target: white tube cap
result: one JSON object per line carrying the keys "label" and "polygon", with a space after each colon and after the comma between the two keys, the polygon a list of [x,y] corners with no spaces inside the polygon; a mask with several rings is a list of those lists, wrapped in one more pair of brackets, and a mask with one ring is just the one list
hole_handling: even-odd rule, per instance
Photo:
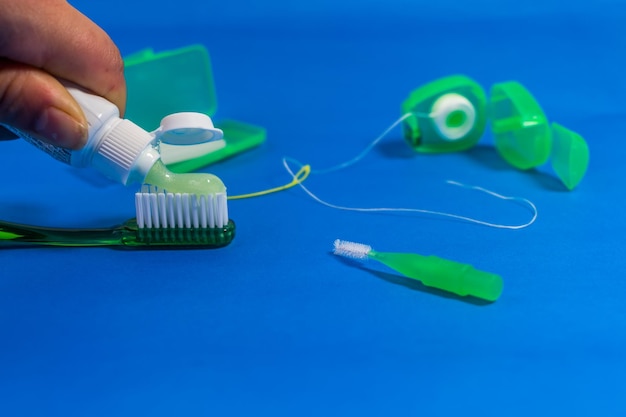
{"label": "white tube cap", "polygon": [[157,140],[163,143],[174,145],[194,145],[219,140],[223,138],[223,131],[215,127],[210,117],[206,114],[194,112],[182,112],[169,115],[161,120],[160,128],[153,132]]}

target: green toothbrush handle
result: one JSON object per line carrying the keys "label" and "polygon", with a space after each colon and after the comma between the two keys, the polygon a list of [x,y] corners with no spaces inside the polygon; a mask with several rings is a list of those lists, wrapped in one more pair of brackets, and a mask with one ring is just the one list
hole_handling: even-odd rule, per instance
{"label": "green toothbrush handle", "polygon": [[78,230],[80,229],[64,229],[25,225],[0,221],[0,248],[4,247],[19,246],[79,246],[83,247],[88,246],[113,246],[122,245],[122,228]]}
{"label": "green toothbrush handle", "polygon": [[433,256],[425,256],[409,253],[387,253],[370,251],[369,256],[410,278],[421,281],[424,285],[451,292],[461,296],[469,295],[490,301],[498,300],[503,288],[503,281],[499,275],[478,270],[469,264],[465,264]]}
{"label": "green toothbrush handle", "polygon": [[183,248],[187,247],[218,248],[228,245],[235,236],[235,223],[231,220],[222,228],[199,228],[165,229],[156,228],[146,229],[139,229],[135,219],[131,219],[119,226],[103,229],[64,229],[25,225],[0,221],[0,247],[37,246],[77,246],[81,247],[96,246],[124,246],[128,248]]}

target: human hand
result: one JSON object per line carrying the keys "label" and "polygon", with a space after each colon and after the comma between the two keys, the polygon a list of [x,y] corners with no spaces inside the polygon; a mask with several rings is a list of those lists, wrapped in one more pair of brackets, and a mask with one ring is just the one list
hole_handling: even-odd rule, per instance
{"label": "human hand", "polygon": [[[107,99],[117,105],[123,115],[126,99],[126,86],[123,71],[123,61],[116,46],[105,32],[64,0],[0,0],[0,122],[24,131],[49,143],[72,149],[80,149],[87,141],[87,122],[80,107],[59,80],[66,80]],[[0,140],[14,136],[0,127]]]}

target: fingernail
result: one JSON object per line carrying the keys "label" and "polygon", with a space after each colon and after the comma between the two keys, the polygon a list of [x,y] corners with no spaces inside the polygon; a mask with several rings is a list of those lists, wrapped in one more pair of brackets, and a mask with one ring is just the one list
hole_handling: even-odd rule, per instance
{"label": "fingernail", "polygon": [[85,143],[87,139],[87,126],[75,119],[67,113],[54,107],[49,107],[42,112],[36,122],[35,129],[36,133],[40,135],[51,143],[65,148],[74,149],[80,149]]}

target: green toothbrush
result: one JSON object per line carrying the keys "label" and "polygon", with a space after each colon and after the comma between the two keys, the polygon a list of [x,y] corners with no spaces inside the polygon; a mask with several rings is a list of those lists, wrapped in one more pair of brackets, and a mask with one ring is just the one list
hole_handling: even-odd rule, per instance
{"label": "green toothbrush", "polygon": [[153,186],[144,186],[141,191],[135,194],[136,217],[116,227],[97,229],[76,229],[54,228],[26,225],[0,221],[0,247],[34,246],[81,247],[108,246],[121,246],[138,249],[153,248],[194,247],[203,248],[218,248],[228,245],[235,236],[235,224],[228,218],[227,197],[225,192],[202,194],[170,193]]}
{"label": "green toothbrush", "polygon": [[130,249],[167,248],[181,247],[218,248],[228,245],[235,236],[235,224],[231,221],[221,227],[157,228],[138,228],[136,219],[132,219],[119,226],[99,229],[80,229],[52,228],[12,223],[0,221],[0,248],[7,247],[30,247],[34,246],[69,247],[101,247],[122,246]]}
{"label": "green toothbrush", "polygon": [[472,266],[433,256],[426,256],[410,253],[377,252],[368,245],[336,239],[334,243],[334,254],[355,259],[373,259],[378,261],[409,278],[418,280],[427,286],[451,292],[461,296],[472,296],[490,301],[496,301],[501,294],[503,286],[502,279],[499,275],[478,270]]}

